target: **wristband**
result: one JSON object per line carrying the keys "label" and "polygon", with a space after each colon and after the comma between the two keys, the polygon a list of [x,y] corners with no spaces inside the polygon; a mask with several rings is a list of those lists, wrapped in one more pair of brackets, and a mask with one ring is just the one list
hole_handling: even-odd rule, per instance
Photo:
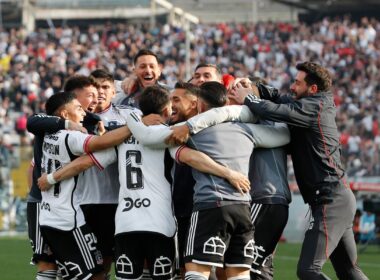
{"label": "wristband", "polygon": [[48,181],[49,185],[53,185],[57,183],[58,182],[54,179],[53,174],[54,173],[49,173],[47,176],[47,183]]}

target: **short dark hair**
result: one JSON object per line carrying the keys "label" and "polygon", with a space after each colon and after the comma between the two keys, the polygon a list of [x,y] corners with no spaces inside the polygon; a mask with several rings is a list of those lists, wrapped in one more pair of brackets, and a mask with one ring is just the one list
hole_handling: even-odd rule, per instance
{"label": "short dark hair", "polygon": [[214,81],[210,81],[208,82],[204,82],[200,87],[200,92],[199,97],[207,103],[210,108],[220,107],[225,106],[228,100],[227,93],[227,89],[221,83]]}
{"label": "short dark hair", "polygon": [[187,94],[193,95],[197,97],[199,95],[200,89],[199,87],[187,82],[179,81],[175,84],[175,89],[183,89],[185,90]]}
{"label": "short dark hair", "polygon": [[48,115],[52,116],[56,114],[58,109],[67,104],[71,102],[75,99],[76,99],[76,95],[72,92],[60,92],[51,96],[46,102],[45,107],[47,115]]}
{"label": "short dark hair", "polygon": [[66,80],[63,90],[66,92],[71,92],[77,89],[81,89],[86,87],[93,86],[97,87],[97,84],[93,78],[82,75],[73,75]]}
{"label": "short dark hair", "polygon": [[215,69],[217,74],[217,75],[221,77],[222,76],[222,72],[220,68],[215,64],[203,63],[201,63],[197,65],[194,71],[195,72],[200,68],[206,67],[210,67]]}
{"label": "short dark hair", "polygon": [[329,91],[332,85],[332,80],[330,72],[327,69],[320,65],[312,62],[303,62],[296,65],[296,69],[299,71],[302,71],[306,73],[305,80],[306,84],[310,86],[314,84],[316,84],[318,88],[318,91]]}
{"label": "short dark hair", "polygon": [[155,57],[157,61],[158,64],[159,62],[159,60],[157,54],[150,50],[146,49],[142,49],[137,52],[137,53],[134,57],[133,62],[135,66],[136,64],[136,63],[139,57],[147,55],[150,55]]}
{"label": "short dark hair", "polygon": [[153,86],[149,86],[144,89],[141,95],[139,102],[139,106],[141,111],[142,111],[143,115],[156,114],[161,114],[164,108],[170,101],[169,95],[169,91],[164,88],[160,86],[155,85]]}
{"label": "short dark hair", "polygon": [[112,83],[114,82],[114,78],[113,76],[108,70],[104,69],[97,69],[93,71],[92,71],[90,75],[90,77],[94,78],[95,79],[100,79],[104,80],[109,81]]}

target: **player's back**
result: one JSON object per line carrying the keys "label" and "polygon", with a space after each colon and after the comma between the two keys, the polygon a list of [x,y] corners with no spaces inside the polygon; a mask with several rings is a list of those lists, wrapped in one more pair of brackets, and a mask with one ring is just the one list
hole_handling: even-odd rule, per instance
{"label": "player's back", "polygon": [[[123,232],[140,231],[158,232],[170,237],[174,235],[176,228],[172,207],[171,188],[168,178],[165,177],[171,167],[170,163],[165,156],[165,149],[152,149],[138,143],[138,141],[132,136],[122,144],[118,146],[119,179],[121,186],[119,194],[119,204],[116,216],[116,234]],[[156,128],[163,127],[161,125]]]}
{"label": "player's back", "polygon": [[[63,230],[71,230],[84,224],[83,214],[79,207],[79,202],[81,198],[78,193],[77,178],[75,177],[59,182],[47,191],[42,192],[42,198],[40,220],[40,226],[47,226]],[[84,145],[91,136],[77,131],[62,130],[54,134],[45,135],[43,146],[42,169],[43,173],[51,173],[69,163],[77,156],[84,153]]]}
{"label": "player's back", "polygon": [[[191,137],[188,143],[191,147],[207,154],[217,162],[234,170],[242,173],[248,176],[249,163],[250,157],[254,147],[254,140],[246,124],[236,123],[223,123],[206,129]],[[194,199],[194,205],[195,209],[199,209],[212,207],[216,203],[219,205],[233,201],[237,203],[247,203],[250,199],[249,194],[242,195],[235,189],[224,179],[219,177],[193,170],[194,179],[196,180]]]}

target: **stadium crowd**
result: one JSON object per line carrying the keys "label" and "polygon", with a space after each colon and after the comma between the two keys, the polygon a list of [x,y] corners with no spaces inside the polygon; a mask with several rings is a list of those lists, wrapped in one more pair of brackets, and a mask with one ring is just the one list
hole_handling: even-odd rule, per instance
{"label": "stadium crowd", "polygon": [[[349,176],[380,176],[379,152],[380,148],[380,134],[379,130],[380,104],[380,22],[374,19],[362,18],[360,22],[356,22],[347,17],[338,19],[324,19],[311,25],[268,22],[262,22],[255,24],[238,24],[198,25],[193,27],[191,34],[191,56],[192,70],[200,62],[214,63],[220,66],[223,73],[229,73],[236,77],[259,76],[265,79],[273,86],[287,92],[296,71],[295,66],[297,61],[312,60],[326,67],[333,73],[335,102],[338,108],[337,121],[341,135],[343,161]],[[75,73],[87,75],[96,68],[105,68],[114,73],[115,79],[122,79],[130,75],[133,65],[133,57],[139,49],[148,48],[160,55],[162,66],[162,81],[172,87],[178,79],[185,79],[185,32],[179,28],[163,25],[152,30],[146,25],[113,24],[108,23],[104,26],[91,26],[86,30],[82,30],[78,27],[58,27],[47,30],[41,30],[28,34],[22,29],[13,29],[0,32],[0,128],[2,143],[9,144],[9,135],[16,134],[20,135],[21,144],[30,145],[30,137],[26,132],[26,119],[28,115],[41,111],[47,98],[56,92],[60,91],[66,78]]]}

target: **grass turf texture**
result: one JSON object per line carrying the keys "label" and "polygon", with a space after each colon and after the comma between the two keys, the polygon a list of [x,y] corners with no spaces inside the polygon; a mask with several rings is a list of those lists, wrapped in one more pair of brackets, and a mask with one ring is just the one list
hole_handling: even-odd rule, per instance
{"label": "grass turf texture", "polygon": [[[6,280],[23,280],[34,279],[36,268],[29,264],[31,256],[31,248],[26,237],[0,237],[0,278]],[[274,263],[275,267],[275,280],[292,280],[296,279],[296,267],[300,249],[300,244],[293,244],[281,243],[278,247]],[[363,270],[370,279],[380,279],[380,265],[379,261],[380,257],[380,246],[376,245],[370,245],[364,252],[359,254],[359,264]],[[337,279],[330,262],[328,262],[324,267],[323,271],[332,279]]]}

